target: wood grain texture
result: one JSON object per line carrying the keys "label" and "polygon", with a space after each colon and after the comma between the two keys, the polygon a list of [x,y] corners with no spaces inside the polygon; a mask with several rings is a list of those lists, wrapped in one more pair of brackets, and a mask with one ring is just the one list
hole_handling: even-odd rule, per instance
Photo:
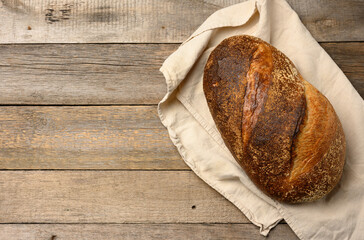
{"label": "wood grain texture", "polygon": [[[80,42],[84,43],[119,42],[180,42],[187,37],[212,13],[221,8],[242,1],[238,0],[181,1],[177,0],[143,0],[139,1],[129,0],[124,1],[112,0],[99,1],[89,0],[76,2],[72,0],[35,0],[31,1],[17,0],[4,0],[0,12],[0,21],[6,23],[0,26],[0,43],[59,43]],[[188,17],[190,21],[185,21]]]}
{"label": "wood grain texture", "polygon": [[[165,59],[178,48],[178,44],[65,44],[39,45],[0,45],[0,104],[27,104],[44,105],[51,104],[60,105],[64,104],[75,105],[100,104],[157,104],[166,92],[165,80],[158,70]],[[364,97],[364,42],[352,42],[348,43],[322,43],[321,45],[331,56],[348,77],[361,96]]]}
{"label": "wood grain texture", "polygon": [[102,240],[106,239],[111,240],[122,239],[126,240],[155,239],[166,239],[183,240],[187,239],[202,240],[208,239],[211,240],[219,240],[223,239],[230,240],[234,240],[238,239],[243,240],[259,239],[274,240],[272,239],[283,240],[291,240],[298,239],[289,227],[285,224],[280,224],[273,229],[266,238],[260,235],[257,227],[251,224],[106,224],[79,224],[75,225],[69,224],[5,224],[0,224],[0,240],[46,239],[50,239],[53,237],[57,240],[84,240],[88,239],[97,240]]}
{"label": "wood grain texture", "polygon": [[[55,1],[49,0],[35,0],[31,1],[19,0],[1,0],[0,5],[0,21],[5,24],[0,25],[0,43],[76,43],[135,42],[144,42],[174,43],[183,41],[210,15],[217,10],[236,3],[243,2],[242,0],[210,0],[206,1],[152,0],[136,1],[132,0],[122,1],[113,0],[97,1],[88,0],[84,1],[62,0]],[[288,2],[301,18],[304,23],[315,38],[320,41],[357,41],[364,40],[364,2],[360,0],[311,0],[307,1],[293,0],[288,0]]]}
{"label": "wood grain texture", "polygon": [[124,45],[107,44],[107,45],[73,44],[69,45],[0,45],[0,104],[7,104],[125,104],[156,104],[166,92],[166,86],[162,75],[158,70],[166,57],[176,49],[177,45],[160,44],[137,45],[130,44]]}
{"label": "wood grain texture", "polygon": [[353,42],[351,43],[327,43],[321,44],[327,52],[333,59],[336,63],[343,71],[350,81],[356,90],[358,91],[362,98],[364,98],[364,42]]}
{"label": "wood grain texture", "polygon": [[162,125],[157,115],[157,106],[99,106],[79,107],[11,106],[1,106],[0,111],[0,169],[188,169],[169,138],[167,130]]}
{"label": "wood grain texture", "polygon": [[193,172],[187,171],[0,171],[0,223],[249,223],[246,217],[232,204],[196,176]]}

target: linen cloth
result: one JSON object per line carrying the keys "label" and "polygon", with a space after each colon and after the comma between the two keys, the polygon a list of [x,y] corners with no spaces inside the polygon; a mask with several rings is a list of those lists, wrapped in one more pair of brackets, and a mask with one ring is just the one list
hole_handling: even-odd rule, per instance
{"label": "linen cloth", "polygon": [[[158,106],[158,112],[162,122],[168,129],[170,137],[187,165],[203,180],[239,208],[252,223],[260,227],[260,233],[266,236],[272,228],[284,219],[300,239],[360,239],[364,234],[364,102],[340,69],[309,33],[296,14],[284,0],[251,0],[219,10],[211,15],[164,63],[160,70],[167,81],[167,93]],[[316,202],[292,205],[279,203],[263,194],[250,180],[235,160],[225,145],[211,117],[203,91],[202,84],[204,66],[211,51],[225,38],[241,34],[246,34],[256,36],[273,45],[291,59],[303,77],[325,95],[331,102],[342,123],[347,143],[346,162],[342,179],[337,187],[326,197]]]}

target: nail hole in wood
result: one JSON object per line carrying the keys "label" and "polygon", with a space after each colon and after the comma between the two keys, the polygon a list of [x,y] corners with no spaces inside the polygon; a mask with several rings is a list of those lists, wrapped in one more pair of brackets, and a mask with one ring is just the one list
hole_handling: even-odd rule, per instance
{"label": "nail hole in wood", "polygon": [[196,206],[194,205],[193,204],[192,209],[196,209]]}

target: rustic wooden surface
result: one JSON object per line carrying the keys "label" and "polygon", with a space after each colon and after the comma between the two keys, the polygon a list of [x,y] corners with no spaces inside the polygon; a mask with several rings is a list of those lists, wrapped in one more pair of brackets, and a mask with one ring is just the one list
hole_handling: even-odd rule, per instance
{"label": "rustic wooden surface", "polygon": [[[252,225],[238,209],[194,175],[178,154],[157,116],[156,105],[165,93],[164,79],[158,70],[164,59],[212,13],[222,7],[242,1],[238,0],[179,1],[167,0],[119,1],[115,0],[74,2],[69,0],[31,0],[0,0],[0,125],[0,240],[29,239],[262,239],[256,226]],[[313,35],[341,68],[361,95],[364,96],[364,0],[328,0],[310,1],[288,0]],[[298,239],[283,221],[270,234],[268,239]]]}

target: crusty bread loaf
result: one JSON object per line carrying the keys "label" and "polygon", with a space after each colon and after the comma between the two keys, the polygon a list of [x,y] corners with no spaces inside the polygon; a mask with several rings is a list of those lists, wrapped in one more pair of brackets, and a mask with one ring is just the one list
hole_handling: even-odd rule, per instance
{"label": "crusty bread loaf", "polygon": [[281,52],[274,47],[260,39],[250,36],[242,35],[228,38],[221,42],[211,53],[204,70],[203,87],[210,111],[225,143],[235,158],[253,182],[264,192],[271,197],[282,202],[295,203],[313,201],[321,198],[330,192],[340,180],[345,160],[345,138],[341,124],[333,108],[327,99],[315,88],[311,84],[304,80],[291,61]]}

